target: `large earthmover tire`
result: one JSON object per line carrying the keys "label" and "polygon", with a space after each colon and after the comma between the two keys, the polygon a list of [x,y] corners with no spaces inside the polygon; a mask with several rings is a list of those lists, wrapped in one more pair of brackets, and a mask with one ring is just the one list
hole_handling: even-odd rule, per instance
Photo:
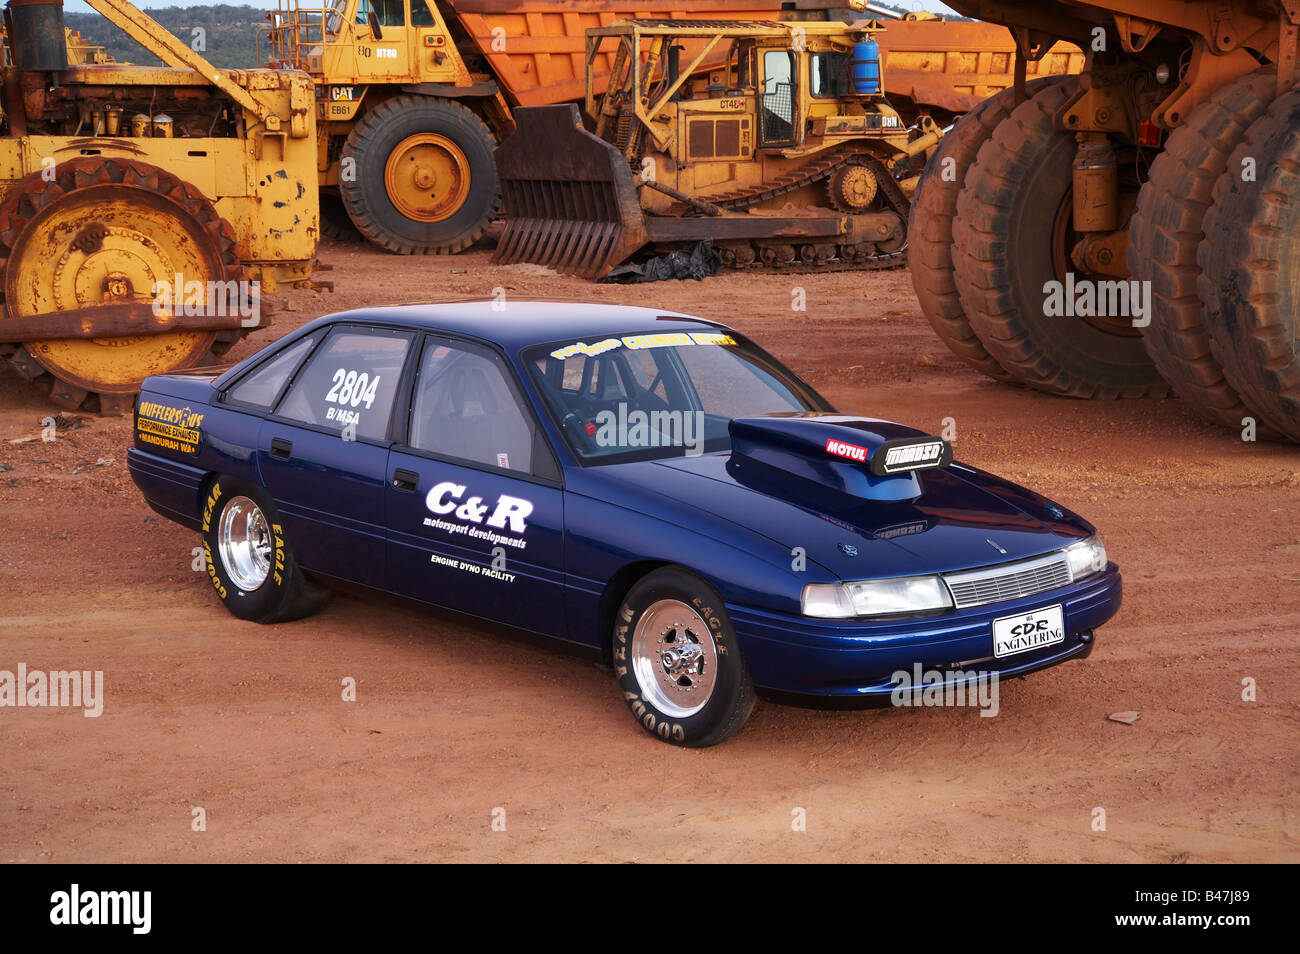
{"label": "large earthmover tire", "polygon": [[[50,182],[38,171],[15,184],[0,208],[0,267],[3,280],[3,312],[16,316],[35,316],[113,301],[152,301],[156,282],[173,283],[178,272],[188,281],[222,282],[247,280],[231,226],[195,186],[157,167],[131,160],[85,157],[60,162]],[[74,410],[87,402],[103,411],[125,411],[145,376],[193,367],[211,351],[221,352],[251,330],[241,328],[219,331],[178,331],[155,335],[38,340],[0,345],[0,353],[13,349],[9,363],[21,376],[49,388],[52,402]]]}
{"label": "large earthmover tire", "polygon": [[501,201],[494,156],[495,142],[489,129],[470,109],[452,101],[414,95],[399,95],[381,103],[360,117],[344,144],[339,190],[347,212],[360,233],[375,244],[395,253],[456,253],[475,243],[495,218]]}
{"label": "large earthmover tire", "polygon": [[362,236],[351,220],[339,195],[322,191],[319,195],[321,231],[322,235],[340,243],[356,243],[362,241]]}
{"label": "large earthmover tire", "polygon": [[[909,271],[922,311],[938,336],[958,358],[979,371],[1001,380],[1010,377],[981,344],[963,311],[953,276],[952,229],[958,199],[969,167],[998,124],[1009,115],[1015,104],[1015,88],[1008,88],[985,100],[959,120],[945,136],[926,166],[911,204],[907,242]],[[1033,80],[1025,86],[1031,95],[1046,84],[1060,82],[1064,77],[1050,77]]]}
{"label": "large earthmover tire", "polygon": [[1014,110],[993,132],[967,173],[953,227],[954,274],[962,307],[985,350],[1016,380],[1049,393],[1075,397],[1104,398],[1162,396],[1169,393],[1129,321],[1048,315],[1045,308],[1049,282],[1063,282],[1070,271],[1072,164],[1077,146],[1074,137],[1053,127],[1053,116],[1075,89],[1076,79],[1046,86]]}
{"label": "large earthmover tire", "polygon": [[1243,76],[1198,105],[1168,138],[1164,149],[1151,166],[1148,181],[1142,186],[1130,227],[1129,269],[1134,279],[1152,283],[1151,323],[1144,331],[1144,343],[1159,373],[1177,394],[1214,421],[1236,428],[1249,412],[1212,353],[1197,284],[1200,273],[1196,253],[1204,238],[1203,224],[1216,183],[1227,166],[1229,155],[1245,135],[1247,129],[1267,108],[1277,77],[1272,69]]}
{"label": "large earthmover tire", "polygon": [[1253,123],[1216,184],[1212,205],[1205,218],[1205,239],[1197,255],[1202,271],[1198,286],[1213,355],[1222,366],[1227,379],[1259,420],[1300,443],[1300,90],[1294,90],[1274,102],[1267,112]]}

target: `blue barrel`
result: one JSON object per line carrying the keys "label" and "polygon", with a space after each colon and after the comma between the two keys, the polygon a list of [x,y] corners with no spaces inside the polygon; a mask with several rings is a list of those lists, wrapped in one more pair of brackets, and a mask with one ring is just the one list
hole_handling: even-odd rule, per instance
{"label": "blue barrel", "polygon": [[854,44],[852,56],[852,72],[854,91],[857,95],[873,95],[881,93],[879,44],[874,40],[868,39]]}

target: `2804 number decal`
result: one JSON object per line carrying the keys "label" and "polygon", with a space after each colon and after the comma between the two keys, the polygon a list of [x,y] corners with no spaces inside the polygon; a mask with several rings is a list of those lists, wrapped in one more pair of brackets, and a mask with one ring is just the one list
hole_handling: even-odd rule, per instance
{"label": "2804 number decal", "polygon": [[366,410],[371,408],[376,397],[381,375],[376,375],[372,380],[366,372],[358,372],[339,368],[334,374],[331,388],[327,393],[325,400],[357,409],[364,401]]}

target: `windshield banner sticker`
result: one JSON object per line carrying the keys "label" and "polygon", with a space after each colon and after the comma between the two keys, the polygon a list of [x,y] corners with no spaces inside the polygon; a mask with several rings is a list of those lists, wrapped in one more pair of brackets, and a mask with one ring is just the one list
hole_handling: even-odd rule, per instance
{"label": "windshield banner sticker", "polygon": [[675,332],[626,336],[621,339],[611,338],[592,344],[578,342],[550,352],[551,357],[561,360],[577,355],[593,357],[624,346],[631,350],[640,350],[652,348],[700,345],[734,346],[738,343],[731,335],[719,332]]}

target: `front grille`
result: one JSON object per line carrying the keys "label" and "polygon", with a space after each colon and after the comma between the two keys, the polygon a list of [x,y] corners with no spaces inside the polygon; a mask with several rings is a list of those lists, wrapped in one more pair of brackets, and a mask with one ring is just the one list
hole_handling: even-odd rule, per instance
{"label": "front grille", "polygon": [[1001,601],[1029,596],[1069,584],[1071,580],[1068,561],[1064,554],[1060,552],[1014,563],[943,575],[950,590],[957,608],[973,607]]}

